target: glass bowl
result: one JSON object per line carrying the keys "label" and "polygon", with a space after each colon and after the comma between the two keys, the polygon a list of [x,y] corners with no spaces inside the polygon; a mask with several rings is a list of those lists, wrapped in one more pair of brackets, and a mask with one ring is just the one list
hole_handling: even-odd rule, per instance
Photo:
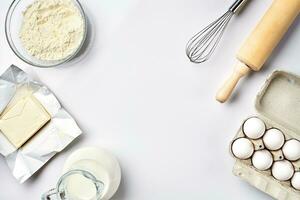
{"label": "glass bowl", "polygon": [[83,9],[81,5],[78,0],[72,0],[80,12],[81,15],[84,22],[84,32],[82,40],[80,44],[76,50],[70,55],[62,59],[58,60],[50,60],[52,61],[38,59],[30,55],[27,51],[23,46],[21,40],[19,36],[19,31],[20,33],[23,17],[23,13],[29,5],[33,3],[36,0],[14,0],[10,6],[7,13],[5,23],[5,30],[6,38],[10,47],[17,57],[18,57],[25,62],[33,66],[45,68],[50,67],[54,67],[66,63],[76,56],[84,44],[86,39],[87,31],[87,18]]}

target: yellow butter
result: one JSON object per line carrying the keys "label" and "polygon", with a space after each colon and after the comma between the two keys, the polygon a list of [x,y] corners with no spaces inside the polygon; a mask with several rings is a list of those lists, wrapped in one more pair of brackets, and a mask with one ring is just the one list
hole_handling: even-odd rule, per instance
{"label": "yellow butter", "polygon": [[13,105],[9,107],[10,108],[3,113],[0,118],[0,129],[2,132],[13,145],[18,148],[21,146],[30,138],[41,128],[51,119],[51,117],[38,100],[33,96],[32,95],[22,98]]}

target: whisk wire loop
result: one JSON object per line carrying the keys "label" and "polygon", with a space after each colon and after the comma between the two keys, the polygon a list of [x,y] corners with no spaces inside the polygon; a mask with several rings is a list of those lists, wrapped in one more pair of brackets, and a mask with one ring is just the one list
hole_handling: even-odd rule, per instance
{"label": "whisk wire loop", "polygon": [[196,43],[195,48],[194,54],[196,54],[202,49],[200,48],[204,48],[203,51],[208,50],[206,49],[210,46],[209,44],[216,38],[218,34],[221,29],[223,23],[226,23],[226,18],[222,18],[222,20],[220,20],[213,26],[212,27],[211,31],[207,32],[207,34],[202,37],[204,38],[202,38]]}
{"label": "whisk wire loop", "polygon": [[217,46],[225,30],[225,29],[234,13],[232,11],[228,10],[228,11],[216,20],[211,23],[191,38],[188,42],[186,46],[186,54],[190,60],[192,62],[197,63],[201,63],[209,59],[213,52]]}

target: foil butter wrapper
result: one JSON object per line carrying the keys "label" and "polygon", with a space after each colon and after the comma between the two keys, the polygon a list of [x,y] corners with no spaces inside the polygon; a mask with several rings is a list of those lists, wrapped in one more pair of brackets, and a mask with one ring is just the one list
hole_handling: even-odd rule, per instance
{"label": "foil butter wrapper", "polygon": [[2,113],[9,104],[15,98],[26,95],[33,95],[43,106],[51,116],[51,120],[28,140],[24,145],[17,149],[6,137],[0,130],[0,152],[4,157],[13,176],[21,183],[25,182],[29,178],[53,157],[57,153],[61,151],[77,137],[82,133],[82,132],[73,118],[64,109],[51,91],[41,83],[35,81],[27,74],[19,68],[12,65],[0,76],[0,113]]}

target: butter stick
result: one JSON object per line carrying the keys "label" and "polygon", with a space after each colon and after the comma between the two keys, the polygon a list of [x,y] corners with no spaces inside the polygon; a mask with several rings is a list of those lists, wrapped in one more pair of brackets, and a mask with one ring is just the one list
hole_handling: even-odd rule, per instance
{"label": "butter stick", "polygon": [[22,98],[13,105],[3,112],[3,113],[0,117],[0,129],[7,138],[16,148],[20,147],[46,124],[51,118],[49,114],[37,99],[33,95],[29,95],[29,96]]}

